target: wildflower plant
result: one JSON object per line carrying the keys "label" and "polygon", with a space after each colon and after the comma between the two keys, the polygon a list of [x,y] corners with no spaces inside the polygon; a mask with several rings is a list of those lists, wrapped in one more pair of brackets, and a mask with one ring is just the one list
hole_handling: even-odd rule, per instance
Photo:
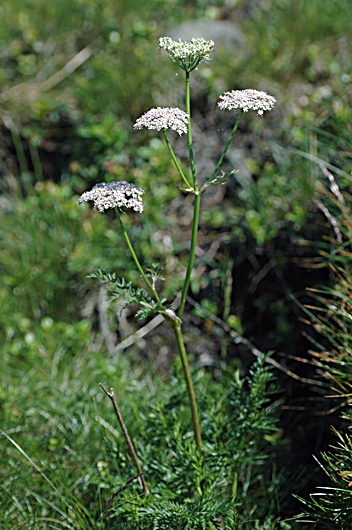
{"label": "wildflower plant", "polygon": [[[129,301],[140,305],[139,317],[145,317],[153,313],[160,313],[172,329],[174,333],[179,352],[188,395],[193,424],[194,441],[200,458],[202,454],[202,438],[196,397],[182,331],[182,322],[195,259],[201,200],[202,195],[210,185],[225,183],[228,176],[234,174],[235,170],[227,174],[218,172],[244,112],[254,110],[260,115],[272,109],[276,100],[263,92],[248,90],[228,92],[220,97],[219,108],[226,110],[239,110],[233,128],[215,167],[205,178],[205,183],[200,187],[193,150],[192,128],[190,102],[190,74],[203,61],[208,61],[214,46],[214,42],[201,39],[193,39],[189,42],[175,41],[168,37],[161,37],[158,45],[167,52],[171,60],[185,72],[185,110],[170,107],[164,108],[159,107],[151,109],[138,119],[134,126],[135,131],[145,128],[162,133],[173,162],[185,187],[181,188],[185,192],[194,196],[192,226],[189,256],[177,313],[158,291],[156,280],[163,280],[159,272],[159,267],[154,265],[150,269],[143,270],[123,223],[123,213],[125,209],[131,209],[138,213],[143,212],[142,197],[143,191],[135,185],[124,182],[115,182],[108,184],[99,184],[81,196],[80,202],[93,201],[94,208],[102,212],[109,208],[114,208],[122,231],[133,260],[144,282],[144,288],[134,287],[131,283],[100,270],[90,276],[104,282],[114,299],[123,295],[126,305]],[[187,135],[190,174],[183,171],[176,157],[169,139],[170,130],[182,135]]]}

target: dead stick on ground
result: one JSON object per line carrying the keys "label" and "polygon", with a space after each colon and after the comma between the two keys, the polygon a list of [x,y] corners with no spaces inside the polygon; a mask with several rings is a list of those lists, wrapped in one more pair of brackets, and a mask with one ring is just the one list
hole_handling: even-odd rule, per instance
{"label": "dead stick on ground", "polygon": [[[129,479],[125,484],[125,485],[121,487],[110,497],[105,506],[102,513],[100,515],[96,521],[96,523],[97,523],[105,517],[107,516],[113,505],[115,499],[122,491],[126,490],[133,480],[140,478],[140,477],[139,473]],[[95,527],[91,530],[95,530],[96,527]]]}
{"label": "dead stick on ground", "polygon": [[110,392],[107,391],[104,386],[100,383],[99,385],[105,393],[110,399],[113,405],[114,410],[125,439],[130,451],[132,457],[136,465],[139,476],[140,483],[145,493],[145,495],[149,495],[150,493],[145,480],[143,472],[141,467],[135,450],[125,424],[124,423],[121,413],[117,404],[113,388],[110,388]]}

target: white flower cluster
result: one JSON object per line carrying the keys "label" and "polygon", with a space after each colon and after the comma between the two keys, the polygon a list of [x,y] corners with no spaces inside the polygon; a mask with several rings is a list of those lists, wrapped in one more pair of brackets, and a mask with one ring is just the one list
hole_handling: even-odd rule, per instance
{"label": "white flower cluster", "polygon": [[133,209],[137,212],[143,212],[143,205],[141,196],[144,192],[142,189],[130,183],[123,181],[117,182],[115,181],[110,183],[100,183],[95,185],[91,190],[84,193],[80,196],[79,203],[81,204],[88,201],[93,201],[94,205],[93,209],[102,212],[108,209],[117,207],[120,208],[124,207]]}
{"label": "white flower cluster", "polygon": [[224,94],[220,96],[221,101],[218,103],[219,109],[224,109],[231,110],[239,108],[246,112],[250,110],[256,110],[258,115],[263,115],[264,111],[269,111],[273,108],[276,101],[275,98],[262,91],[258,91],[253,89],[247,89],[245,90],[235,90]]}
{"label": "white flower cluster", "polygon": [[162,130],[171,129],[175,131],[180,135],[187,132],[188,117],[187,113],[178,108],[165,108],[157,107],[150,110],[137,120],[134,126],[135,131],[144,128],[142,127],[159,131]]}
{"label": "white flower cluster", "polygon": [[181,41],[180,39],[176,41],[169,37],[161,37],[159,40],[159,47],[166,50],[172,60],[180,66],[184,70],[187,72],[191,72],[202,60],[208,60],[210,52],[211,52],[214,46],[213,40],[207,41],[202,38],[192,38],[191,41]]}

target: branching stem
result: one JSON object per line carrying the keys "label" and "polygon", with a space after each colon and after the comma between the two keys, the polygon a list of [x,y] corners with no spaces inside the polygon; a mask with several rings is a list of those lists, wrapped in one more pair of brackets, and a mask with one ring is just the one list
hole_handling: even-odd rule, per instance
{"label": "branching stem", "polygon": [[241,118],[243,114],[243,111],[244,110],[240,109],[238,117],[233,128],[231,132],[228,140],[221,155],[217,164],[210,178],[209,178],[207,182],[211,182],[214,178],[215,177],[218,170],[222,163],[226,153],[230,145],[234,135],[238,127]]}
{"label": "branching stem", "polygon": [[158,294],[155,288],[149,280],[144,271],[138,259],[123,223],[119,209],[116,206],[115,210],[123,235],[132,257],[136,266],[138,270],[142,276],[146,284],[153,294],[157,302],[161,305],[161,302]]}
{"label": "branching stem", "polygon": [[166,131],[163,128],[162,132],[167,146],[173,161],[182,179],[188,188],[191,188],[191,185],[186,177],[183,172],[174,153],[174,152],[168,138]]}

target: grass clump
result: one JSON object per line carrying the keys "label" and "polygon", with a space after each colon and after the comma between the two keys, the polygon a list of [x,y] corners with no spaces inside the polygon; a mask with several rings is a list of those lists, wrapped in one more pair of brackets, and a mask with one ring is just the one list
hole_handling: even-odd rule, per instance
{"label": "grass clump", "polygon": [[338,179],[321,163],[321,169],[325,178],[324,185],[320,184],[315,202],[330,227],[330,232],[321,251],[323,264],[331,269],[332,280],[331,285],[312,291],[312,296],[315,301],[309,308],[309,313],[313,327],[318,336],[314,343],[313,362],[323,380],[327,400],[331,400],[331,411],[339,411],[341,415],[332,428],[334,439],[329,449],[321,454],[318,462],[326,477],[324,484],[318,487],[308,500],[301,499],[305,506],[306,513],[298,520],[319,524],[328,529],[349,529],[352,523],[352,513],[350,508],[351,488],[352,441],[347,422],[351,421],[350,402],[352,359],[351,322],[351,311],[352,278],[351,257],[352,225],[350,205],[350,179],[346,171]]}

